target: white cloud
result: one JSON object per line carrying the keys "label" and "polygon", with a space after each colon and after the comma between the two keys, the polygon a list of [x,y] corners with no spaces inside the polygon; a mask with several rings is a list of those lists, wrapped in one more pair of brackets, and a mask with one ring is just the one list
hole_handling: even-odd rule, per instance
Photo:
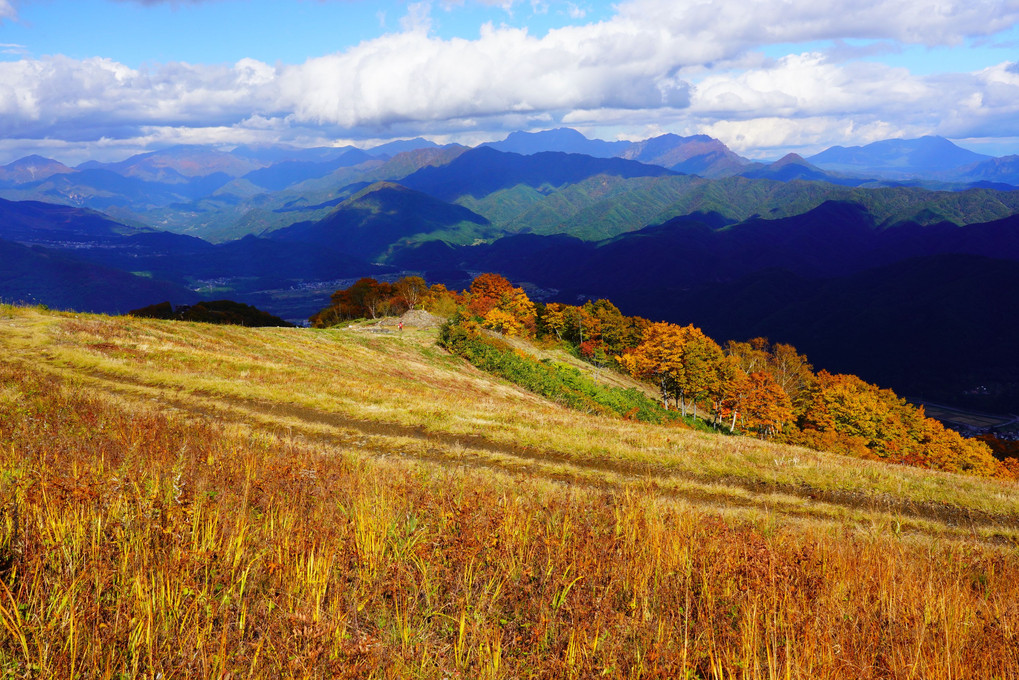
{"label": "white cloud", "polygon": [[14,20],[18,18],[18,13],[13,1],[14,0],[0,0],[0,22],[7,20]]}
{"label": "white cloud", "polygon": [[360,45],[343,53],[309,60],[306,64],[284,68],[281,78],[281,106],[293,109],[296,119],[349,126],[384,125],[407,120],[443,120],[459,117],[603,107],[639,108],[686,102],[685,84],[658,76],[661,66],[654,51],[631,41],[621,45],[613,36],[606,37],[571,28],[555,30],[539,40],[525,30],[487,25],[475,42],[461,39],[441,40],[417,31],[389,35]]}
{"label": "white cloud", "polygon": [[883,138],[938,134],[953,138],[976,137],[983,134],[1015,137],[1019,129],[1019,75],[1010,71],[1010,64],[1002,64],[979,72],[918,77],[903,69],[872,63],[833,64],[818,54],[788,55],[770,65],[735,74],[714,74],[695,84],[690,107],[683,115],[700,122],[705,132],[725,140],[737,149],[814,147],[838,144],[863,144]]}
{"label": "white cloud", "polygon": [[204,125],[234,122],[262,109],[266,96],[265,88],[276,78],[274,68],[248,58],[233,66],[195,66],[179,63],[164,65],[155,70],[134,70],[109,59],[97,58],[78,60],[58,56],[0,63],[0,134],[11,136],[28,135],[87,138],[133,133],[140,125],[183,124]]}
{"label": "white cloud", "polygon": [[822,116],[798,118],[770,117],[765,116],[746,120],[720,120],[704,126],[702,132],[722,140],[735,151],[754,157],[770,157],[793,149],[804,155],[813,154],[833,145],[861,145],[884,139],[896,137],[916,137],[925,134],[927,130],[905,128],[882,121],[873,121],[858,122],[847,118]]}
{"label": "white cloud", "polygon": [[731,49],[738,46],[856,38],[897,40],[903,42],[930,45],[958,44],[964,37],[992,35],[1014,26],[1019,18],[1019,4],[1014,0],[860,0],[849,7],[841,0],[687,0],[683,2],[668,0],[631,0],[620,5],[620,18],[663,27],[680,38],[717,43]]}
{"label": "white cloud", "polygon": [[[188,136],[231,139],[257,135],[313,139],[430,135],[466,139],[519,127],[571,124],[591,131],[608,128],[626,136],[628,130],[666,129],[713,134],[741,149],[845,142],[862,143],[874,137],[930,133],[978,137],[983,126],[1002,138],[1019,134],[1019,68],[1011,62],[976,72],[923,77],[859,57],[897,50],[900,43],[955,44],[969,37],[990,35],[1019,22],[1019,0],[862,0],[850,11],[834,0],[629,0],[608,20],[555,29],[539,37],[519,28],[485,25],[475,39],[443,39],[431,34],[431,2],[410,3],[400,32],[385,34],[337,53],[310,59],[302,64],[276,67],[247,58],[231,66],[172,63],[136,70],[105,58],[77,60],[59,56],[0,63],[0,135],[13,139],[115,140],[136,139],[149,143]],[[835,40],[829,55],[812,52],[771,60],[756,50],[765,44]],[[0,0],[0,19],[17,16],[12,0]],[[475,0],[510,11],[519,0]],[[840,41],[859,38],[875,41],[860,48]],[[439,1],[446,10],[462,2]],[[154,4],[161,0],[121,0]]]}
{"label": "white cloud", "polygon": [[404,32],[417,33],[428,33],[432,27],[431,16],[431,2],[423,1],[409,4],[407,13],[400,21],[400,25]]}
{"label": "white cloud", "polygon": [[8,43],[0,43],[0,54],[16,55],[21,56],[27,55],[27,48],[23,45]]}
{"label": "white cloud", "polygon": [[577,20],[585,18],[588,12],[588,9],[571,2],[568,5],[567,13],[570,18]]}
{"label": "white cloud", "polygon": [[784,57],[769,67],[749,70],[736,75],[724,74],[708,76],[695,86],[691,109],[695,113],[720,117],[744,118],[762,116],[784,116],[799,117],[811,115],[840,113],[845,114],[915,108],[918,103],[927,104],[935,92],[923,79],[912,77],[907,70],[870,62],[855,62],[845,65],[830,64],[822,54],[809,53]]}

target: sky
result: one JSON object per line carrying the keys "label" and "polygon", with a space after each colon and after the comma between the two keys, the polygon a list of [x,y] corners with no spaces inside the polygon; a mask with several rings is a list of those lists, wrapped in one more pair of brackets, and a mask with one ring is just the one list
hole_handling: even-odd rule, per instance
{"label": "sky", "polygon": [[973,151],[997,156],[1019,154],[1019,0],[619,0],[444,0],[367,2],[359,0],[0,0],[0,164],[34,153],[73,165],[91,159],[109,161],[176,144],[375,145],[390,140],[421,136],[440,143],[472,144],[505,138],[512,131],[573,127],[591,138],[639,140],[665,133],[712,135],[742,155],[757,159],[777,158],[790,151],[807,156],[834,145],[854,146],[884,139],[942,135]]}

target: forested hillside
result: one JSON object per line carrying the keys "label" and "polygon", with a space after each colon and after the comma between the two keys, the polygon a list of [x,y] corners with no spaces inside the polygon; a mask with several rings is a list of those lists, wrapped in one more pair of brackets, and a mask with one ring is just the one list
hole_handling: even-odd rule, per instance
{"label": "forested hillside", "polygon": [[[857,457],[1010,480],[1019,475],[1019,458],[996,459],[984,443],[961,437],[890,391],[868,383],[855,376],[814,370],[810,362],[791,345],[755,338],[748,342],[729,341],[724,348],[698,328],[625,316],[607,299],[577,307],[555,303],[535,305],[523,290],[497,275],[482,274],[462,293],[450,291],[440,284],[429,287],[418,277],[406,278],[391,285],[364,278],[349,289],[335,291],[331,305],[311,318],[315,326],[326,327],[364,316],[379,317],[420,306],[453,315],[441,334],[441,345],[475,364],[536,392],[590,412],[604,412],[656,422],[667,421],[669,412],[711,423],[717,431],[752,433],[759,437]],[[485,329],[507,336],[528,338],[564,346],[598,366],[622,370],[652,386],[659,395],[662,411],[632,395],[597,393],[578,377],[514,354],[510,347],[484,333]]]}

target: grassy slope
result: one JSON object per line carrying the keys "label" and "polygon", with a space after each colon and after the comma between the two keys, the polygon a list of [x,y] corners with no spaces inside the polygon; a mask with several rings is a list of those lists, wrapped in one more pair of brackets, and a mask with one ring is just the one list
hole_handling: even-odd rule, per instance
{"label": "grassy slope", "polygon": [[[1007,677],[1018,672],[1019,493],[1002,483],[865,462],[738,438],[721,437],[574,413],[473,370],[434,346],[434,331],[375,334],[360,330],[253,329],[49,313],[0,307],[0,411],[3,507],[0,572],[11,593],[0,590],[0,669],[23,669],[30,663],[59,676],[76,667],[203,676],[228,670],[238,674],[357,675],[492,677],[655,674],[676,677],[683,668],[711,677],[869,677]],[[169,649],[196,649],[193,658],[174,661]]]}

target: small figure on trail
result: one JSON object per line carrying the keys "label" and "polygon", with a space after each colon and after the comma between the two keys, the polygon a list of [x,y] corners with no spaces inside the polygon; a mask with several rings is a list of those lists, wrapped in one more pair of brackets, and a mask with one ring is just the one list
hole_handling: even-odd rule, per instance
{"label": "small figure on trail", "polygon": [[404,326],[402,321],[400,321],[398,325],[399,330],[402,332]]}

